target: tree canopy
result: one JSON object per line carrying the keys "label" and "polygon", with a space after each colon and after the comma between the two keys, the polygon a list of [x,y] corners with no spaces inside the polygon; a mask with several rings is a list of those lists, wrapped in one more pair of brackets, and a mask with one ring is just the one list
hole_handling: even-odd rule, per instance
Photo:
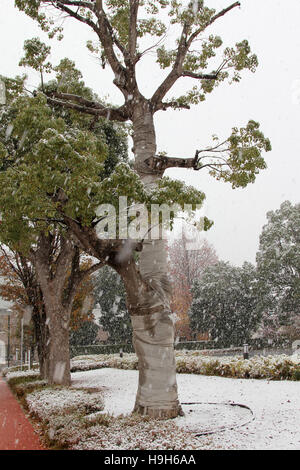
{"label": "tree canopy", "polygon": [[[123,1],[100,0],[90,1],[68,0],[16,0],[16,6],[38,22],[43,31],[48,32],[49,36],[62,39],[63,29],[59,14],[65,14],[90,28],[95,36],[95,41],[89,41],[87,46],[101,61],[103,69],[108,65],[115,75],[113,82],[123,95],[124,103],[120,106],[106,106],[97,99],[90,97],[83,100],[81,93],[53,89],[46,91],[49,101],[70,109],[76,109],[95,117],[106,116],[111,120],[136,122],[136,109],[146,102],[152,114],[169,109],[186,109],[201,102],[222,82],[234,83],[239,82],[245,69],[254,73],[258,64],[257,56],[252,53],[248,41],[244,39],[231,46],[225,46],[221,37],[210,32],[212,25],[234,9],[240,6],[240,2],[235,2],[219,11],[207,6],[203,0],[186,1],[172,0],[155,1],[149,0],[129,0]],[[270,142],[262,133],[258,122],[251,120],[243,127],[233,127],[231,135],[227,139],[219,141],[217,136],[213,136],[213,144],[204,149],[197,150],[194,158],[172,158],[163,153],[141,157],[143,163],[136,161],[135,166],[139,172],[157,173],[161,175],[166,168],[175,167],[193,168],[198,171],[206,167],[214,178],[228,182],[234,187],[244,187],[249,183],[253,183],[258,172],[266,167],[262,152],[271,150]],[[136,68],[148,52],[154,53],[157,65],[163,70],[161,83],[150,98],[145,98],[141,93]],[[48,72],[50,67],[47,57],[48,48],[35,39],[27,43],[28,52],[22,62],[23,65],[28,65],[41,72]],[[170,96],[173,87],[179,79],[187,81],[187,92],[179,96]]]}

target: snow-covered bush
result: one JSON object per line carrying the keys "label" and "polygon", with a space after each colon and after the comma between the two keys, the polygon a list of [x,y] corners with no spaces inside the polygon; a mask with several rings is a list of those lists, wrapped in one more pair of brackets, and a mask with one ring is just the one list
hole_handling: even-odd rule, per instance
{"label": "snow-covered bush", "polygon": [[189,354],[177,354],[176,357],[177,372],[229,377],[261,379],[278,380],[299,380],[300,366],[300,360],[298,356],[291,356],[283,355],[263,357],[264,356],[255,356],[246,361],[241,357],[210,357],[200,356],[196,357]]}
{"label": "snow-covered bush", "polygon": [[27,402],[30,413],[31,412],[41,419],[45,419],[51,415],[68,415],[74,413],[81,415],[92,413],[103,410],[104,405],[101,394],[97,392],[92,393],[84,390],[80,390],[69,388],[64,389],[52,387],[49,387],[43,390],[38,390],[32,393],[27,396]]}
{"label": "snow-covered bush", "polygon": [[[203,356],[203,352],[189,351],[178,351],[176,354],[176,367],[178,373],[185,373],[211,375],[229,377],[262,379],[279,380],[299,380],[300,374],[300,359],[298,355],[291,356],[285,355],[269,356],[265,357],[261,356],[255,356],[245,361],[242,356],[224,357]],[[117,354],[113,355],[78,356],[72,359],[72,372],[96,369],[106,367],[131,370],[138,370],[138,364],[137,357],[133,354],[124,354],[122,359]]]}
{"label": "snow-covered bush", "polygon": [[26,377],[30,376],[31,377],[35,376],[38,377],[39,375],[39,370],[20,370],[20,368],[18,367],[15,367],[11,368],[6,368],[2,370],[2,375],[6,377],[7,377],[7,379],[18,377]]}
{"label": "snow-covered bush", "polygon": [[31,415],[41,422],[49,445],[61,448],[68,448],[84,439],[84,434],[86,425],[84,419],[89,414],[98,412],[103,410],[104,405],[101,393],[96,391],[80,390],[70,388],[52,387],[48,387],[43,389],[39,389],[27,394],[26,399],[26,404]]}
{"label": "snow-covered bush", "polygon": [[106,367],[122,369],[131,370],[138,370],[138,362],[137,358],[135,354],[124,353],[122,358],[117,354],[106,354],[96,355],[78,356],[72,359],[71,364],[71,372],[90,370],[95,369],[107,368]]}

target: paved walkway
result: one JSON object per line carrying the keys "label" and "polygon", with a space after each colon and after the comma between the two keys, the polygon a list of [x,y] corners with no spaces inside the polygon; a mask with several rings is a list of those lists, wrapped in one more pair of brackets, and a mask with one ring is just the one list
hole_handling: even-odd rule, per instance
{"label": "paved walkway", "polygon": [[43,450],[43,449],[38,436],[35,432],[32,425],[25,415],[24,412],[2,377],[0,375],[0,450]]}

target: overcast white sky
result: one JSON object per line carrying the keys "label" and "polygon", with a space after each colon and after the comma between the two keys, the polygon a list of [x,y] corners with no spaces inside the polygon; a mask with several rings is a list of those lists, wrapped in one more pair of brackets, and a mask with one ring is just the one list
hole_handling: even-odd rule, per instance
{"label": "overcast white sky", "polygon": [[[169,176],[181,179],[206,193],[205,214],[216,223],[206,237],[215,247],[220,258],[238,265],[246,261],[254,262],[260,232],[266,220],[265,212],[277,209],[285,199],[295,203],[300,202],[300,37],[299,33],[300,11],[300,0],[241,0],[242,8],[234,10],[221,19],[211,32],[221,34],[225,44],[230,46],[243,39],[248,39],[254,52],[259,56],[259,67],[256,73],[245,73],[240,84],[230,86],[222,85],[203,103],[187,111],[173,111],[161,112],[156,116],[158,151],[167,151],[170,156],[185,157],[194,156],[195,150],[210,145],[212,133],[227,138],[232,127],[245,125],[250,118],[259,121],[263,131],[271,140],[273,150],[265,156],[269,168],[261,173],[254,184],[244,189],[232,189],[228,184],[216,182],[205,171],[195,172],[190,170],[174,169],[168,171]],[[69,57],[83,73],[86,83],[101,96],[108,96],[113,103],[121,103],[120,94],[111,83],[112,73],[103,70],[85,46],[87,39],[93,39],[93,35],[86,27],[70,19],[65,22],[65,38],[62,42],[52,41],[52,62],[57,64],[62,57]],[[0,75],[14,76],[23,72],[18,65],[22,52],[24,40],[36,36],[46,41],[47,37],[41,32],[34,22],[14,8],[14,0],[1,0],[0,35]],[[165,73],[152,66],[149,56],[139,69],[139,75],[144,84],[143,91],[149,97]],[[219,8],[230,4],[231,0],[210,1],[206,4]],[[33,86],[37,83],[38,77],[30,72],[28,83]]]}

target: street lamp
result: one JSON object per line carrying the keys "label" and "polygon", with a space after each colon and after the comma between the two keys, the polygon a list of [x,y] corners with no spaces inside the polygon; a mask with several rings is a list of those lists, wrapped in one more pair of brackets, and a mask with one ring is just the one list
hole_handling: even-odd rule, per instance
{"label": "street lamp", "polygon": [[244,350],[243,348],[243,355],[244,359],[249,359],[249,346],[246,342],[243,346]]}
{"label": "street lamp", "polygon": [[23,370],[23,350],[24,334],[24,321],[22,316],[21,321],[21,333],[20,350],[21,367],[21,370]]}
{"label": "street lamp", "polygon": [[0,308],[0,316],[7,316],[8,327],[7,334],[7,367],[11,366],[10,365],[10,317],[12,313],[12,312],[10,309],[6,308]]}

